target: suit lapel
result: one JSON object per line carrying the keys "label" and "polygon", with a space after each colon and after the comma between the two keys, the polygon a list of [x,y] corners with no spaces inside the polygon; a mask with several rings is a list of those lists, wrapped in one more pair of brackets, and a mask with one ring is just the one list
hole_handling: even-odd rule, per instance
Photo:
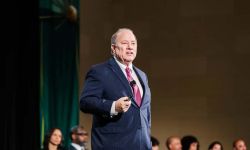
{"label": "suit lapel", "polygon": [[109,61],[109,62],[111,69],[114,73],[119,79],[127,90],[127,92],[130,94],[126,96],[131,96],[133,95],[132,90],[128,82],[128,81],[124,75],[124,74],[118,64],[115,62],[114,58],[111,58]]}
{"label": "suit lapel", "polygon": [[[130,94],[125,96],[129,96],[133,97],[133,96],[133,93],[131,88],[129,84],[127,79],[121,69],[117,63],[114,58],[110,58],[109,63],[111,69],[114,73],[120,80],[124,86],[127,90],[127,92]],[[138,69],[134,65],[133,68],[140,82],[144,92],[143,91],[142,102],[143,104],[143,100],[146,90],[145,91],[145,86],[146,80],[145,82],[143,78],[142,78],[143,76]],[[132,106],[133,105],[137,107],[139,107],[135,101],[134,98],[133,98],[132,102]]]}

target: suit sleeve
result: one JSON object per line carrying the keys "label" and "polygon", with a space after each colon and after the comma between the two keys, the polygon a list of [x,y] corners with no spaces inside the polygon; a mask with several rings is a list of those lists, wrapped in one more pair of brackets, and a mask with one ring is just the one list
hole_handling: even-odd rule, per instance
{"label": "suit sleeve", "polygon": [[[147,107],[148,111],[148,116],[149,124],[149,128],[151,128],[151,96],[150,98],[150,104],[148,108]],[[148,81],[148,79],[146,75],[145,74],[146,78],[146,81],[148,86],[149,86]],[[149,89],[150,91],[150,88]]]}
{"label": "suit sleeve", "polygon": [[80,100],[80,108],[82,112],[88,113],[95,114],[103,116],[110,116],[110,112],[113,101],[109,100],[105,100],[103,97],[104,87],[103,83],[101,79],[102,75],[92,68],[87,74],[84,85],[84,87],[81,93]]}

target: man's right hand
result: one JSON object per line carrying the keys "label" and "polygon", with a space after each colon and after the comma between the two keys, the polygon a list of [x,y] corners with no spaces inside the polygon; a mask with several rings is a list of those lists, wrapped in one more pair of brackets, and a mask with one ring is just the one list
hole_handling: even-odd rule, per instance
{"label": "man's right hand", "polygon": [[115,102],[115,108],[116,112],[120,113],[121,112],[126,112],[129,108],[131,105],[131,101],[129,97],[122,97]]}

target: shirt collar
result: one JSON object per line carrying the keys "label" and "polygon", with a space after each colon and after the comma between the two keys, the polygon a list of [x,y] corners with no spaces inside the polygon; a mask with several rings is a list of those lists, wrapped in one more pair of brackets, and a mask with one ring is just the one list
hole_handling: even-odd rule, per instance
{"label": "shirt collar", "polygon": [[[124,70],[125,70],[127,66],[123,64],[119,61],[118,60],[114,55],[115,62],[116,61],[120,67],[121,68]],[[133,73],[133,67],[131,66],[133,66],[131,62],[128,66]]]}
{"label": "shirt collar", "polygon": [[79,145],[75,143],[72,143],[70,144],[78,150],[82,150],[82,147]]}

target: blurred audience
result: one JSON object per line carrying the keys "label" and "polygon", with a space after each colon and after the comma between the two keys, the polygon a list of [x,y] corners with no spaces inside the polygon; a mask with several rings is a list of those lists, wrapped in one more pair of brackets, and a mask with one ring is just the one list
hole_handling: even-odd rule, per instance
{"label": "blurred audience", "polygon": [[88,133],[85,131],[83,126],[78,125],[73,127],[72,126],[70,133],[70,137],[72,142],[71,143],[69,147],[69,150],[87,150],[87,149]]}
{"label": "blurred audience", "polygon": [[54,128],[50,129],[48,133],[45,136],[43,146],[43,150],[61,150],[65,149],[63,147],[63,136],[61,130],[58,128]]}
{"label": "blurred audience", "polygon": [[152,136],[151,135],[152,149],[153,150],[159,150],[159,147],[160,143],[158,139]]}
{"label": "blurred audience", "polygon": [[245,141],[242,139],[238,139],[234,141],[233,144],[233,150],[247,150],[247,147]]}
{"label": "blurred audience", "polygon": [[223,150],[223,146],[219,141],[215,141],[213,142],[209,145],[208,150]]}
{"label": "blurred audience", "polygon": [[199,146],[200,147],[198,139],[194,136],[192,135],[186,135],[188,136],[184,136],[181,140],[182,148],[182,150],[199,150]]}
{"label": "blurred audience", "polygon": [[180,137],[176,136],[171,136],[167,138],[166,142],[166,146],[168,150],[182,150],[181,140]]}

